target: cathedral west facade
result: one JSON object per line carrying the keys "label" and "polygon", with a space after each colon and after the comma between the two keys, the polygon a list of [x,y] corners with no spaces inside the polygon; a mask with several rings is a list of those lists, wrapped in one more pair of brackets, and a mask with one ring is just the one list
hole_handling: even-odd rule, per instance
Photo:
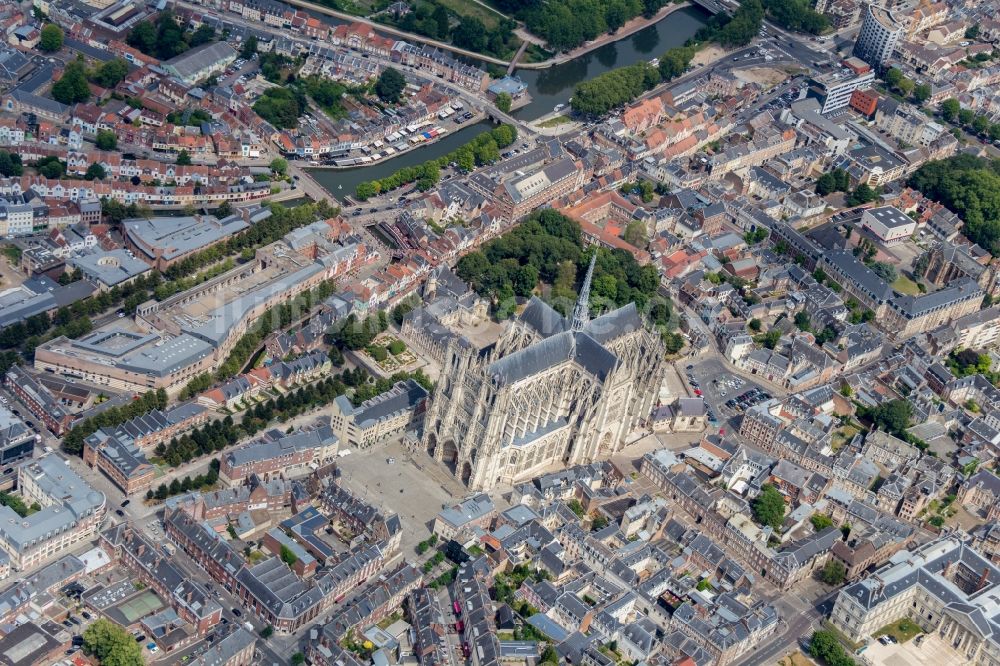
{"label": "cathedral west facade", "polygon": [[567,319],[541,300],[532,298],[520,316],[507,322],[497,342],[479,349],[458,338],[452,341],[446,350],[444,367],[424,420],[423,444],[433,457],[451,466],[457,476],[473,490],[487,490],[497,485],[518,483],[555,464],[573,465],[607,458],[619,450],[634,425],[648,418],[657,398],[665,366],[665,351],[660,335],[646,323],[633,303],[590,320],[587,305],[593,268],[592,264],[572,318]]}

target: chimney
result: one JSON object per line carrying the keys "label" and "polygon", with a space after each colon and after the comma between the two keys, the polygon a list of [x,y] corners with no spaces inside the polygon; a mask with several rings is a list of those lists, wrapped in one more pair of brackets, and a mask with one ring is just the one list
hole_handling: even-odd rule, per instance
{"label": "chimney", "polygon": [[989,569],[986,567],[984,567],[981,575],[976,585],[975,589],[977,592],[987,585],[989,576]]}

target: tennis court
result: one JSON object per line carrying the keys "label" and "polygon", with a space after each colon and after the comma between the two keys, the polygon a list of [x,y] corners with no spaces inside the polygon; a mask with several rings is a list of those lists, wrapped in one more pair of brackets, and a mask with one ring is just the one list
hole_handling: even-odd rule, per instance
{"label": "tennis court", "polygon": [[164,605],[156,594],[147,590],[125,601],[118,605],[117,608],[129,625],[134,623],[144,617],[161,609]]}

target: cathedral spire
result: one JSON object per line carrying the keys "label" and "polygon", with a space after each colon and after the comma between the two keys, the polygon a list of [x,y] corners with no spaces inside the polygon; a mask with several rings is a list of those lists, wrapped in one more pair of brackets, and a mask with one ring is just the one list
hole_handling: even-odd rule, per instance
{"label": "cathedral spire", "polygon": [[595,250],[590,262],[578,299],[578,301],[574,309],[571,327],[573,331],[581,331],[589,320],[589,300],[592,278],[596,261],[597,251]]}

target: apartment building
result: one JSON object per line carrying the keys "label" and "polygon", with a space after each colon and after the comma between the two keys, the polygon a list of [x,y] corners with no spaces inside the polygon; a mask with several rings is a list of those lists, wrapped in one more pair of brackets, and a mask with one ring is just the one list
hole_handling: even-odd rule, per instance
{"label": "apartment building", "polygon": [[502,217],[508,221],[516,221],[533,211],[569,194],[582,186],[585,172],[583,165],[567,157],[554,162],[531,174],[521,175],[519,171],[510,179],[497,186],[493,194],[494,200],[501,210]]}
{"label": "apartment building", "polygon": [[904,27],[889,10],[870,2],[864,11],[861,29],[856,40],[854,48],[854,55],[875,67],[881,68],[892,56],[896,46],[904,31]]}
{"label": "apartment building", "polygon": [[89,485],[58,456],[47,455],[42,458],[24,463],[19,467],[17,476],[19,493],[27,505],[38,503],[42,509],[23,518],[6,506],[0,506],[0,548],[9,557],[13,570],[26,571],[68,550],[75,549],[84,542],[92,540],[106,512],[106,497]]}
{"label": "apartment building", "polygon": [[220,479],[231,485],[240,484],[253,473],[265,481],[274,476],[293,476],[307,473],[312,465],[321,466],[333,460],[339,447],[339,440],[329,423],[320,418],[310,429],[284,434],[279,431],[269,431],[260,438],[231,450],[221,458]]}
{"label": "apartment building", "polygon": [[331,421],[333,430],[339,440],[345,446],[349,445],[361,448],[367,448],[384,439],[403,432],[412,426],[422,417],[429,394],[425,389],[411,378],[397,383],[388,391],[366,401],[355,408],[347,397],[341,395],[334,401],[331,411]]}

